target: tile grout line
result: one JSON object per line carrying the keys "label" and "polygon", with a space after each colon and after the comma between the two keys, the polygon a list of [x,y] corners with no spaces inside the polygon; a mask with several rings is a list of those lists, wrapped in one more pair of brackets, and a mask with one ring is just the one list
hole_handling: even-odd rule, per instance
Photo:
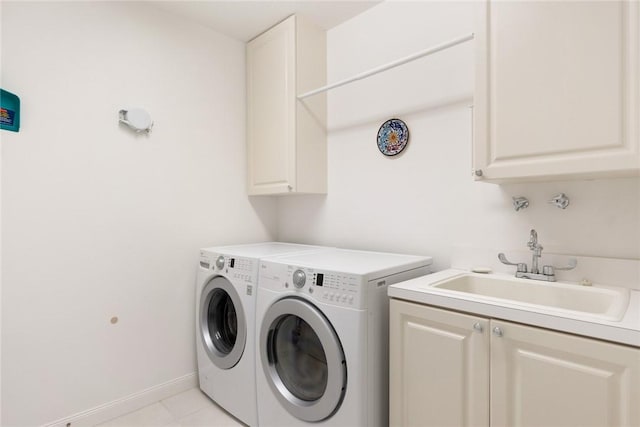
{"label": "tile grout line", "polygon": [[[204,404],[195,408],[180,416],[174,415],[170,408],[165,402],[167,400],[178,395],[187,393],[194,389],[188,390],[162,400],[159,402],[167,409],[174,419],[177,422],[202,410],[208,406]],[[211,403],[216,404],[213,401],[209,402],[208,401],[205,403]]]}

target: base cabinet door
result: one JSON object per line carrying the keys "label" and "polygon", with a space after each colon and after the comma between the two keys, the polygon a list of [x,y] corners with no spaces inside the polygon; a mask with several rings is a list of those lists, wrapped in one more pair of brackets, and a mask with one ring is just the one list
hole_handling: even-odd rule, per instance
{"label": "base cabinet door", "polygon": [[504,321],[473,316],[414,303],[392,299],[390,309],[390,426],[439,427],[448,426],[537,427],[587,427],[640,426],[640,348],[632,347]]}
{"label": "base cabinet door", "polygon": [[390,426],[487,426],[489,422],[489,319],[456,313],[392,299],[390,310]]}
{"label": "base cabinet door", "polygon": [[491,320],[491,425],[517,427],[532,426],[574,426],[579,427],[594,426],[640,426],[640,350],[634,348],[506,322]]}

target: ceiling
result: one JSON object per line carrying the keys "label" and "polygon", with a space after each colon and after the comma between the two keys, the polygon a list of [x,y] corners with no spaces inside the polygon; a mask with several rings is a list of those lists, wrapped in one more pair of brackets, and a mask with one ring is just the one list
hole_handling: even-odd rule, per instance
{"label": "ceiling", "polygon": [[329,29],[357,15],[383,0],[374,0],[353,1],[345,0],[310,0],[288,1],[266,0],[256,1],[234,0],[221,1],[205,0],[176,0],[172,1],[153,1],[148,3],[169,12],[203,24],[217,31],[242,41],[247,41],[253,38],[290,15],[296,13],[302,14],[324,29]]}

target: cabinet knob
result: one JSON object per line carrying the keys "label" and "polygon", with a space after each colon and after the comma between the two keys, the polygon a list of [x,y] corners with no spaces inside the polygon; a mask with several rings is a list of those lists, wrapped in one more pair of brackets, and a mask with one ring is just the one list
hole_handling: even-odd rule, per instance
{"label": "cabinet knob", "polygon": [[503,336],[503,332],[501,328],[497,327],[494,327],[492,331],[494,335],[498,336],[496,337],[501,337]]}
{"label": "cabinet knob", "polygon": [[483,171],[480,169],[476,169],[474,172],[475,176],[480,177],[484,176],[483,175]]}
{"label": "cabinet knob", "polygon": [[483,332],[483,327],[481,323],[480,322],[476,322],[473,326],[473,329],[479,332]]}

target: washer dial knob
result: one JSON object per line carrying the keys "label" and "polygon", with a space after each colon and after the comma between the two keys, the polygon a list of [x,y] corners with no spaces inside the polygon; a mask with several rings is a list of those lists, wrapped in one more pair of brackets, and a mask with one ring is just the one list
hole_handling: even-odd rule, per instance
{"label": "washer dial knob", "polygon": [[306,281],[306,275],[303,270],[297,269],[293,274],[293,283],[296,288],[302,288],[304,285]]}
{"label": "washer dial knob", "polygon": [[216,260],[216,266],[219,270],[223,269],[225,264],[225,260],[224,256],[220,255]]}

